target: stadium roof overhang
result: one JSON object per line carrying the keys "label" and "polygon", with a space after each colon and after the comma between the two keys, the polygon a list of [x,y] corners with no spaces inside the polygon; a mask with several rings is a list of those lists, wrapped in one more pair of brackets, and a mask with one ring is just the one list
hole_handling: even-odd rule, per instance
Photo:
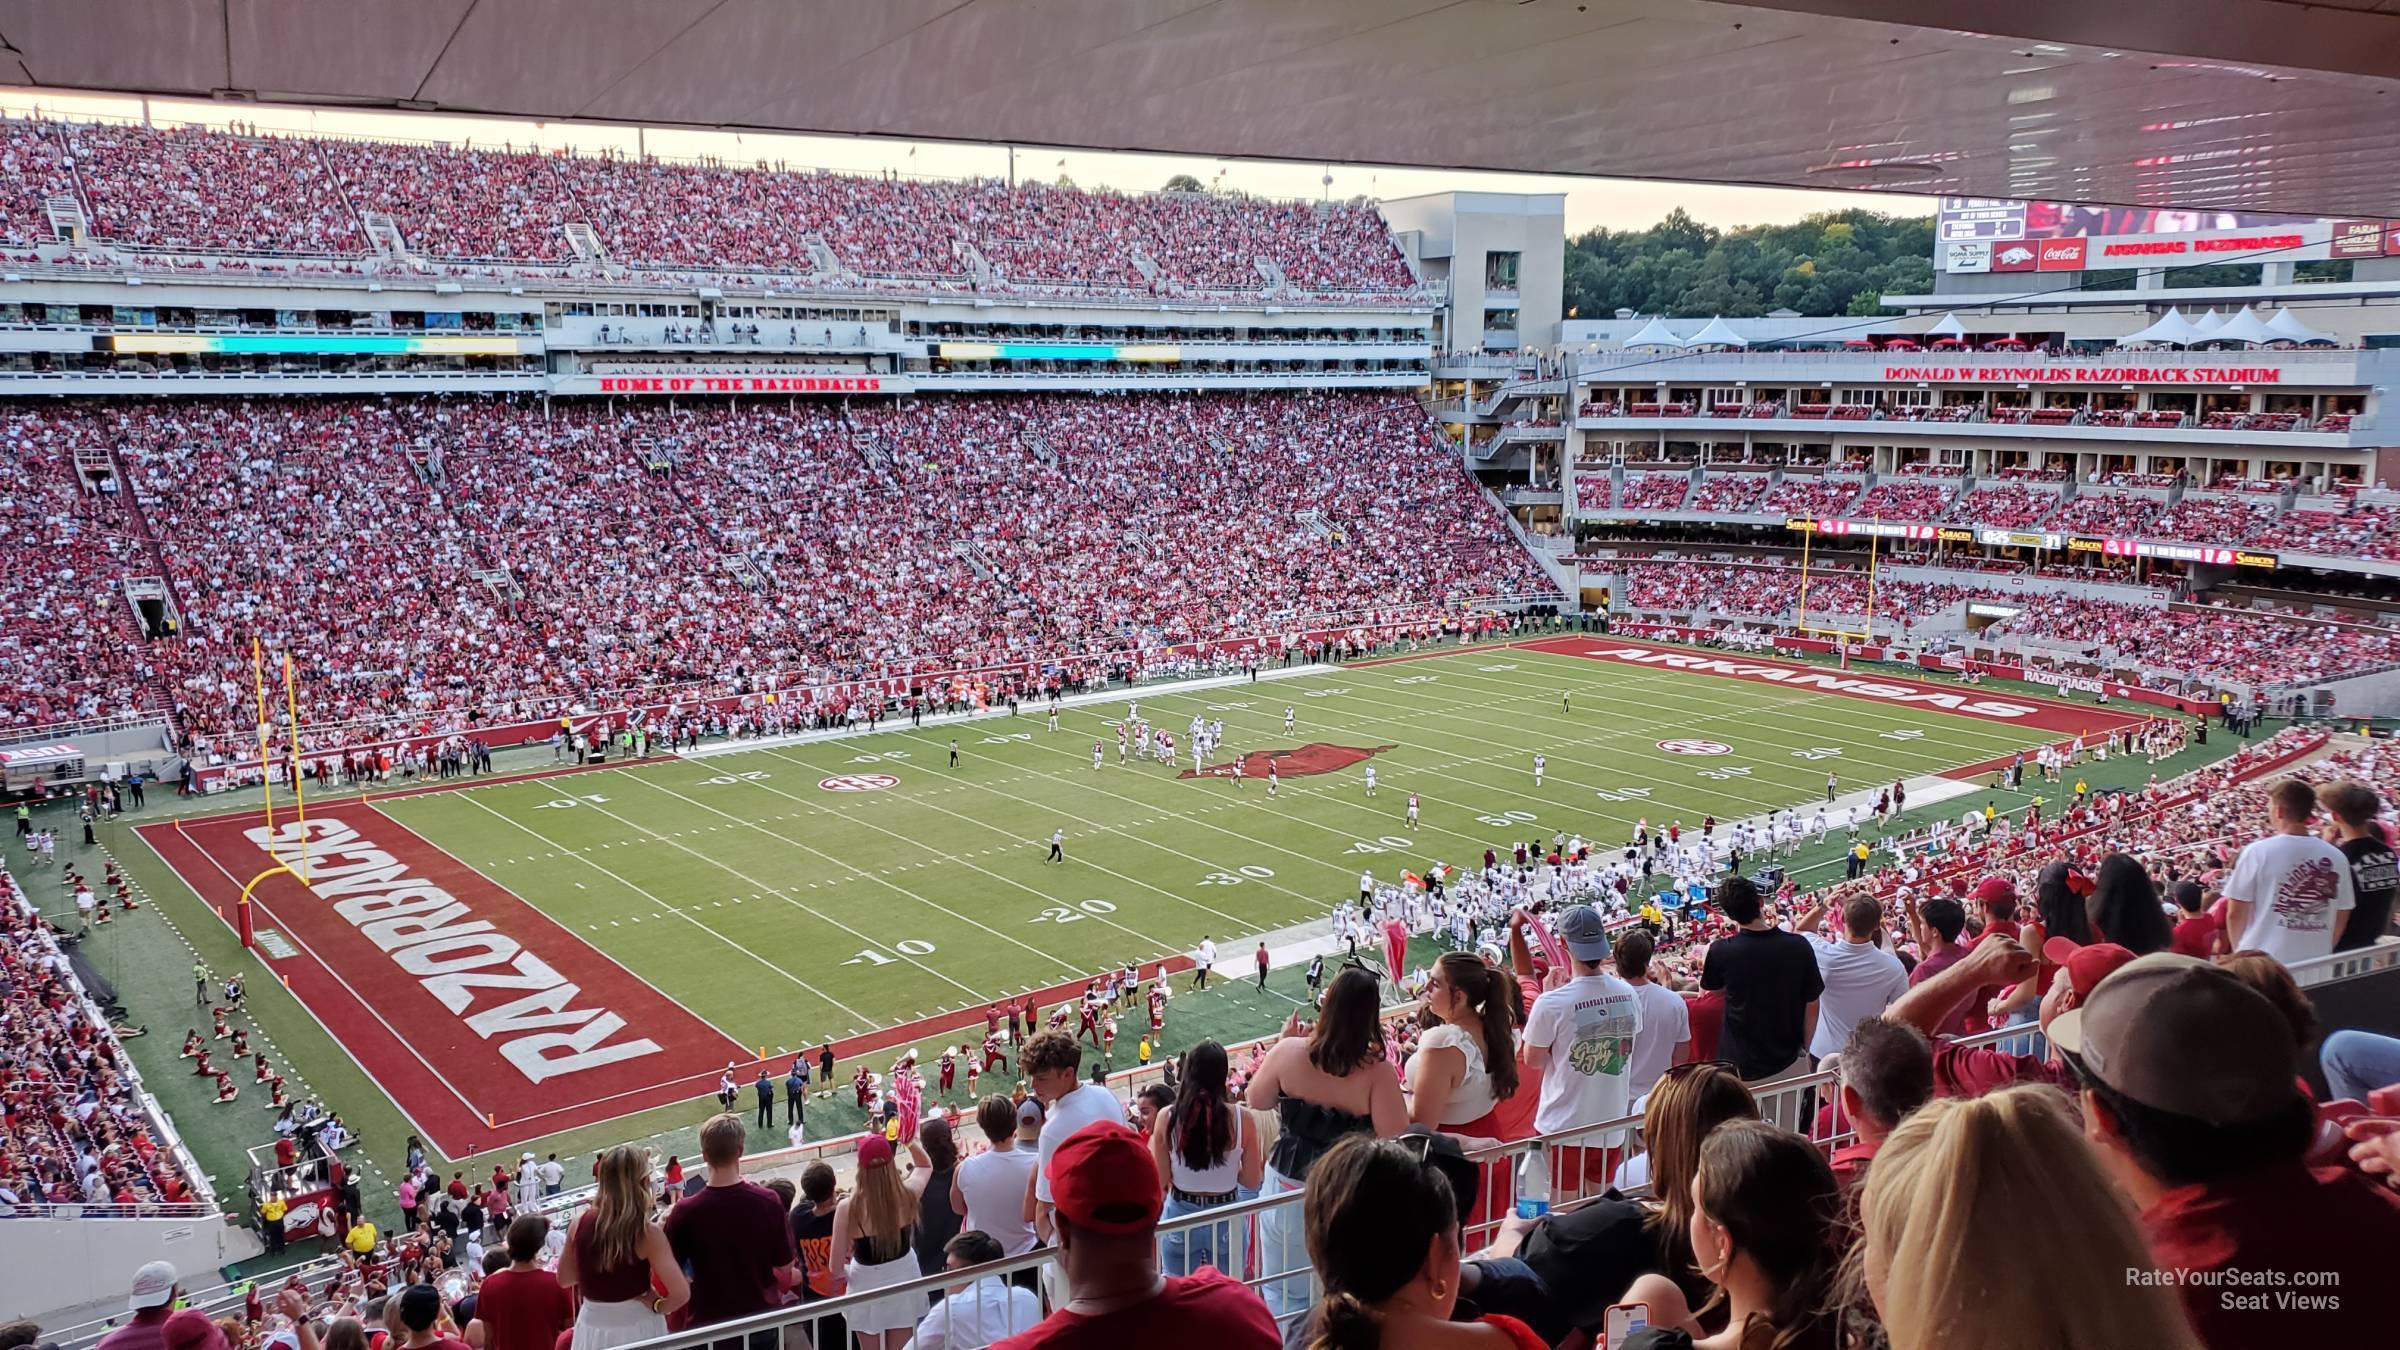
{"label": "stadium roof overhang", "polygon": [[2388,217],[2400,216],[2400,4],[2392,0],[2179,0],[2174,5],[1942,0],[1353,0],[169,0],[0,0],[0,81],[41,87],[568,119],[1277,158]]}

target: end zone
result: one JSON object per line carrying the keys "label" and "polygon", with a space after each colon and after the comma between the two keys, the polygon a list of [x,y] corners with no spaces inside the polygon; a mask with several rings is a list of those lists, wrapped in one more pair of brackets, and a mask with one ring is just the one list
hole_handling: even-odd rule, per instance
{"label": "end zone", "polygon": [[752,1053],[504,888],[362,801],[339,801],[268,829],[259,813],[143,825],[136,832],[229,925],[244,881],[276,863],[308,866],[310,885],[286,874],[268,878],[252,894],[256,925],[276,929],[290,950],[258,955],[439,1152],[454,1159],[690,1098],[708,1089],[727,1060],[750,1064]]}

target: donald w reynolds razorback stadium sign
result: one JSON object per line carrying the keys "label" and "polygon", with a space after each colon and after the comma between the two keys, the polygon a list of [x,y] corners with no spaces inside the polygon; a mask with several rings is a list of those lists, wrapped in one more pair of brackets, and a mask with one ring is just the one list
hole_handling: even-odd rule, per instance
{"label": "donald w reynolds razorback stadium sign", "polygon": [[1886,381],[1985,383],[2106,384],[2280,384],[2282,369],[2272,366],[2111,366],[2043,363],[2016,365],[1885,365],[1883,377]]}

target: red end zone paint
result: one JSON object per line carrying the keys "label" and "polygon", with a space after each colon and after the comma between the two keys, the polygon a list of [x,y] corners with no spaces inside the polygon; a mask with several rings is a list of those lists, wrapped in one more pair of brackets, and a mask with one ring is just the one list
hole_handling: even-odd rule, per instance
{"label": "red end zone paint", "polygon": [[1860,672],[1755,658],[1746,654],[1705,652],[1604,636],[1565,637],[1515,644],[1526,649],[1648,669],[1670,670],[1822,692],[1969,717],[2037,731],[2077,735],[2148,721],[2144,714],[2092,707],[1957,684],[1946,685],[1886,675],[1880,671]]}
{"label": "red end zone paint", "polygon": [[276,875],[252,893],[256,924],[280,930],[304,955],[270,966],[442,1154],[456,1158],[697,1096],[709,1088],[725,1061],[751,1062],[749,1052],[522,900],[363,802],[339,802],[312,810],[305,829],[286,819],[269,832],[257,814],[140,827],[140,834],[212,908],[229,917],[244,881],[278,862],[308,861],[313,887]]}

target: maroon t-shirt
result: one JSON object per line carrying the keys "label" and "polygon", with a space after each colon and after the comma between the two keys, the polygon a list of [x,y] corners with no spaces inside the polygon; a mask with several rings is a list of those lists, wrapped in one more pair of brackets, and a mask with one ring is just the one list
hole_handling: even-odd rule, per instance
{"label": "maroon t-shirt", "polygon": [[1059,1310],[1031,1329],[995,1342],[992,1350],[1175,1350],[1280,1350],[1282,1340],[1276,1324],[1258,1294],[1208,1265],[1189,1277],[1168,1276],[1163,1290],[1152,1300],[1093,1318]]}
{"label": "maroon t-shirt", "polygon": [[784,1210],[774,1193],[746,1180],[729,1186],[709,1186],[675,1204],[663,1225],[675,1256],[690,1270],[692,1293],[685,1311],[688,1326],[702,1326],[771,1309],[783,1303],[783,1292],[775,1272],[794,1262],[795,1250]]}
{"label": "maroon t-shirt", "polygon": [[2400,1246],[2400,1195],[2347,1168],[2311,1169],[2294,1160],[2242,1176],[2170,1190],[2142,1210],[2140,1218],[2160,1268],[2188,1272],[2242,1272],[2247,1284],[2195,1279],[2176,1285],[2193,1328],[2208,1350],[2282,1349],[2293,1346],[2356,1347],[2389,1342],[2400,1317],[2400,1285],[2387,1277],[2389,1254]]}
{"label": "maroon t-shirt", "polygon": [[2063,1068],[2039,1058],[1987,1048],[1968,1048],[1945,1040],[1936,1042],[1933,1051],[1934,1092],[1939,1096],[1970,1098],[2021,1082],[2043,1083],[2063,1087]]}
{"label": "maroon t-shirt", "polygon": [[538,1269],[527,1271],[504,1269],[484,1278],[475,1307],[475,1317],[485,1325],[485,1350],[549,1350],[560,1330],[572,1324],[575,1314],[571,1299],[551,1272]]}

